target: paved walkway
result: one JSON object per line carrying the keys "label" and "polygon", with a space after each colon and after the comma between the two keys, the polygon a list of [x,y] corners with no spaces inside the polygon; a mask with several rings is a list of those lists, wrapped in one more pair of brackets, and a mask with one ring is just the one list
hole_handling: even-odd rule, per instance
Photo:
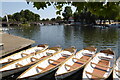
{"label": "paved walkway", "polygon": [[27,39],[20,37],[9,34],[0,32],[0,56],[2,56],[13,52],[17,50],[21,49],[30,45],[34,43],[35,43],[35,41]]}

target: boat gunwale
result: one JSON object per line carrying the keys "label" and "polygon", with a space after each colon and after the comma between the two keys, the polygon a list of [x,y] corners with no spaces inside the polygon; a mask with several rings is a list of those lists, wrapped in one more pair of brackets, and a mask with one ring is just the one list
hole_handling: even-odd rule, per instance
{"label": "boat gunwale", "polygon": [[[31,62],[28,64],[23,66],[17,67],[13,69],[10,69],[10,70],[4,70],[4,71],[0,71],[0,72],[12,71],[12,70],[15,70],[20,68],[25,67],[40,61],[43,60],[44,58],[39,60],[36,60],[37,61]],[[1,69],[7,66],[9,66],[9,65],[16,63],[18,61],[24,60],[25,58],[29,58],[30,56],[34,56],[35,54],[30,54],[31,55],[26,56],[15,61],[13,61],[13,62],[4,66],[2,66],[0,69]],[[36,54],[39,54],[44,52],[50,50],[50,49],[48,49],[38,52]],[[50,55],[45,57],[46,58],[53,55]],[[56,51],[54,54],[57,53]],[[58,51],[59,52],[59,50]],[[61,48],[60,48],[61,49]],[[60,51],[61,51],[61,50]]]}
{"label": "boat gunwale", "polygon": [[[115,62],[113,70],[113,76],[112,74],[114,80],[114,75],[116,72],[115,66],[116,68],[117,65],[116,64],[119,60],[120,62],[120,56]],[[119,63],[118,62],[118,64],[119,64]]]}
{"label": "boat gunwale", "polygon": [[[21,53],[27,50],[34,49],[32,48],[38,47],[38,45],[33,47],[32,47],[21,51],[14,54],[8,56],[4,58],[0,59],[0,61],[10,57]],[[20,58],[18,59],[14,59],[16,60],[6,62],[0,63],[1,64],[5,64],[10,63],[17,60],[22,59]],[[45,47],[46,49],[50,46],[48,44],[41,44],[46,46]],[[44,48],[41,50],[39,51],[44,51]],[[27,54],[30,55],[32,54]],[[25,55],[25,57],[26,57],[26,56]],[[22,58],[23,58],[23,57],[22,56]]]}
{"label": "boat gunwale", "polygon": [[[54,67],[53,69],[53,67],[48,69],[47,71],[44,71],[30,76],[22,78],[19,78],[22,76],[28,71],[34,67],[39,64],[45,60],[46,60],[55,55],[62,52],[67,51],[69,50],[65,50],[65,49],[61,51],[54,54],[53,55],[46,58],[45,59],[38,62],[29,68],[19,76],[18,77],[17,79],[23,79],[35,76],[42,74],[51,70],[54,69],[63,63],[64,61],[59,63],[55,66]],[[77,48],[76,50],[76,47],[74,52],[70,52],[72,53],[71,57],[75,51],[76,53]],[[67,59],[66,57],[65,62]]]}
{"label": "boat gunwale", "polygon": [[[84,64],[74,69],[61,74],[59,74],[57,75],[55,74],[55,77],[60,76],[67,74],[67,73],[73,72],[73,71],[76,71],[82,68],[90,62],[90,60],[92,60],[93,57],[96,54],[93,54],[93,56],[89,58],[89,60],[86,62]],[[64,63],[66,63],[68,60],[74,57],[74,55],[69,58],[63,63],[63,65],[61,64],[61,66],[60,67],[64,65]],[[84,51],[84,49],[81,50],[77,52],[75,55],[80,53],[80,52]],[[97,50],[96,51],[94,51],[96,53]],[[96,48],[97,49],[97,48]],[[89,50],[88,50],[89,51]],[[84,56],[84,55],[83,56]]]}

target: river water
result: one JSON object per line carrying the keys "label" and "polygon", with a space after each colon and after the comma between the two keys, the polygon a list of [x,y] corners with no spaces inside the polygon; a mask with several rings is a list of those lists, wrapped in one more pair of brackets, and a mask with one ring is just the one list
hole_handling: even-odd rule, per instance
{"label": "river water", "polygon": [[[60,45],[63,49],[71,46],[75,46],[76,47],[78,51],[85,47],[92,45],[97,47],[98,49],[97,53],[98,52],[101,50],[108,48],[110,48],[115,51],[116,55],[116,57],[120,56],[120,28],[104,28],[84,26],[71,26],[55,25],[51,25],[47,26],[39,26],[23,27],[9,27],[9,30],[4,31],[6,32],[15,35],[23,37],[34,40],[37,42],[31,46],[34,46],[40,44],[49,44],[50,47],[56,46]],[[47,79],[50,80],[55,80],[53,79]]]}

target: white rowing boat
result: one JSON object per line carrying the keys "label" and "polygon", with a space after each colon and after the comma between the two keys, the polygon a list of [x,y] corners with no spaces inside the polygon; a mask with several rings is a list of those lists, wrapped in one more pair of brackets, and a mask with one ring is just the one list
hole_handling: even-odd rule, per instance
{"label": "white rowing boat", "polygon": [[114,64],[113,76],[113,80],[120,80],[120,56],[117,60],[115,66]]}
{"label": "white rowing boat", "polygon": [[51,48],[50,48],[46,50],[34,53],[34,54],[29,55],[25,57],[12,62],[0,68],[0,72],[2,73],[2,77],[3,77],[16,73],[26,69],[37,62],[51,55],[51,57],[54,53],[62,51],[61,50],[61,48],[59,47],[53,47]]}
{"label": "white rowing boat", "polygon": [[76,49],[72,47],[73,48],[68,48],[63,50],[59,53],[52,54],[54,55],[52,56],[47,58],[41,61],[40,61],[34,65],[32,66],[19,76],[18,79],[27,79],[25,78],[29,79],[33,79],[31,80],[36,79],[49,73],[57,69],[60,64],[66,60],[69,56],[73,55],[76,51]]}
{"label": "white rowing boat", "polygon": [[2,64],[2,66],[9,63],[24,57],[29,55],[30,54],[35,52],[44,50],[48,48],[48,45],[46,44],[42,44],[44,45],[39,45],[28,49],[26,50],[21,51],[17,53],[11,55],[4,58],[0,59],[0,64]]}
{"label": "white rowing boat", "polygon": [[115,59],[115,55],[114,52],[109,49],[105,50],[102,50],[98,53],[97,53],[93,59],[88,63],[84,69],[82,79],[85,80],[103,80],[107,79],[110,75],[112,73]]}
{"label": "white rowing boat", "polygon": [[60,66],[55,75],[55,78],[59,80],[60,79],[62,79],[71,75],[78,71],[78,70],[83,69],[83,68],[92,58],[95,54],[97,49],[96,48],[91,46],[92,47],[88,47],[81,50],[74,55],[70,57]]}

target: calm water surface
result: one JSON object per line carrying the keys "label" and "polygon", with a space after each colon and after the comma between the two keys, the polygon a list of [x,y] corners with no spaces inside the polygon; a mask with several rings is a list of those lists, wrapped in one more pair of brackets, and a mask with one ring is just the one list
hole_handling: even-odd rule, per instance
{"label": "calm water surface", "polygon": [[[39,44],[43,44],[47,43],[51,47],[59,45],[63,48],[66,48],[71,46],[75,46],[78,50],[78,51],[85,47],[92,45],[96,46],[98,49],[98,51],[108,48],[112,48],[116,53],[116,57],[120,56],[120,28],[108,28],[104,29],[91,27],[77,26],[72,26],[54,25],[55,26],[51,25],[53,26],[40,26],[24,27],[9,27],[11,28],[7,31],[4,32],[6,32],[15,35],[23,37],[34,40],[37,42],[31,46],[34,46]],[[52,77],[50,78],[50,76],[48,80],[54,80],[54,78]],[[73,80],[72,78],[67,79],[69,80]],[[75,80],[79,80],[76,76],[76,78]],[[41,78],[40,78],[41,80],[45,78]],[[44,79],[47,79],[48,77],[47,78]],[[67,80],[66,78],[65,80]],[[54,75],[54,72],[53,73]]]}

